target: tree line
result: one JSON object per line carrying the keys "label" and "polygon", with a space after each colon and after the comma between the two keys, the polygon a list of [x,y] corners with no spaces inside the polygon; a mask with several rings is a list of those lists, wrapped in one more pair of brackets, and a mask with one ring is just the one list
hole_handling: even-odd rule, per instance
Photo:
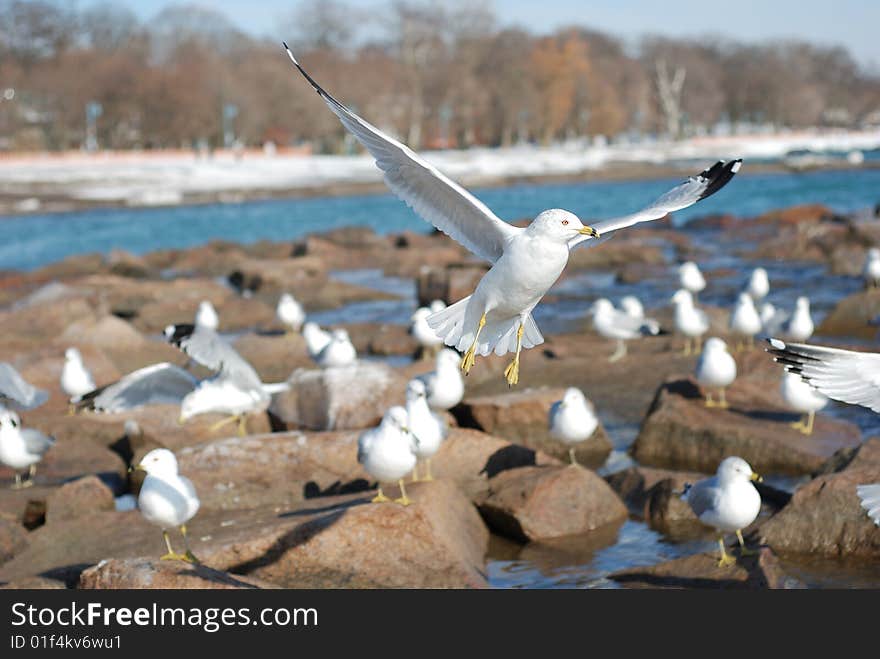
{"label": "tree line", "polygon": [[[546,35],[500,26],[491,4],[483,1],[392,0],[369,16],[340,0],[305,0],[279,23],[279,32],[289,35],[298,57],[329,90],[373,122],[416,148],[545,143],[574,138],[682,137],[720,131],[834,126],[851,127],[880,123],[880,76],[860,68],[847,49],[796,41],[745,43],[718,37],[683,39],[645,35],[634,47],[617,36],[575,25]],[[85,148],[91,129],[97,147],[115,149],[191,148],[195,146],[310,144],[317,152],[343,152],[354,148],[336,120],[291,68],[276,40],[248,35],[215,10],[193,5],[169,6],[147,22],[116,3],[97,4],[84,9],[56,0],[0,0],[0,150],[56,150]]]}

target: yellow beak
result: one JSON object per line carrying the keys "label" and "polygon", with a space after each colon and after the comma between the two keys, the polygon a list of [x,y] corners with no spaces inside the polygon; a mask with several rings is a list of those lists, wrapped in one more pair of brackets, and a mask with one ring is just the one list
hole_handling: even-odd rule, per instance
{"label": "yellow beak", "polygon": [[757,473],[756,472],[752,472],[750,479],[753,481],[761,483],[763,482],[763,478]]}
{"label": "yellow beak", "polygon": [[128,470],[129,473],[140,470],[141,471],[146,471],[140,462],[138,465],[134,466],[130,466]]}
{"label": "yellow beak", "polygon": [[585,226],[578,230],[578,234],[590,236],[594,238],[599,238],[599,232],[592,228],[593,227]]}

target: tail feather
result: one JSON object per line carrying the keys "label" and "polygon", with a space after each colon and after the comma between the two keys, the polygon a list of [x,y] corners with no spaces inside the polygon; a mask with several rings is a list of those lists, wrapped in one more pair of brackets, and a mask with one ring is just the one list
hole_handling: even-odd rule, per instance
{"label": "tail feather", "polygon": [[[427,323],[443,341],[446,345],[454,347],[460,351],[465,351],[470,348],[476,327],[468,328],[464,327],[465,314],[470,297],[467,297],[452,305],[427,317]],[[516,350],[517,339],[516,335],[519,328],[519,317],[487,322],[480,334],[480,339],[476,348],[476,354],[486,357],[493,352],[500,356]],[[525,320],[522,347],[527,349],[540,345],[544,339],[530,314]]]}

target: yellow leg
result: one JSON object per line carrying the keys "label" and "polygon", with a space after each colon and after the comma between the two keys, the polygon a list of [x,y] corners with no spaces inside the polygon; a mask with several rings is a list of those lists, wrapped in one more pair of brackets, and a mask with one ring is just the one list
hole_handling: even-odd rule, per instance
{"label": "yellow leg", "polygon": [[518,383],[519,365],[522,342],[522,338],[524,331],[524,325],[521,323],[517,331],[517,340],[515,356],[510,365],[506,368],[504,373],[507,382],[510,387]]}
{"label": "yellow leg", "polygon": [[576,458],[575,453],[575,448],[570,446],[569,450],[570,464],[572,466],[578,466],[579,464]]}
{"label": "yellow leg", "polygon": [[209,427],[209,432],[214,432],[219,429],[228,424],[239,420],[239,416],[232,416],[225,418]]}
{"label": "yellow leg", "polygon": [[174,552],[171,545],[167,530],[162,530],[163,536],[165,541],[167,549],[167,553],[159,558],[162,560],[177,560],[188,561],[185,555]]}
{"label": "yellow leg", "polygon": [[708,407],[716,407],[717,403],[712,400],[711,394],[707,392],[705,398],[705,406]]}
{"label": "yellow leg", "polygon": [[691,341],[690,337],[686,337],[685,343],[683,351],[683,356],[690,356],[691,354]]}
{"label": "yellow leg", "polygon": [[725,567],[730,565],[735,564],[736,560],[734,557],[726,553],[726,552],[723,540],[723,536],[720,536],[718,542],[721,554],[718,564],[719,567]]}
{"label": "yellow leg", "polygon": [[22,489],[23,487],[20,474],[16,472],[14,476],[14,482],[11,488],[15,490]]}
{"label": "yellow leg", "polygon": [[68,416],[74,416],[76,412],[76,407],[74,403],[69,403],[68,408]]}
{"label": "yellow leg", "polygon": [[805,432],[806,422],[803,415],[798,421],[792,423],[788,425],[793,428]]}
{"label": "yellow leg", "polygon": [[613,363],[618,361],[624,357],[627,353],[627,348],[626,343],[622,340],[618,340],[617,344],[617,348],[615,352],[609,357],[609,363]]}
{"label": "yellow leg", "polygon": [[382,503],[391,501],[391,499],[385,495],[382,491],[381,484],[378,488],[377,495],[370,501],[373,503]]}
{"label": "yellow leg", "polygon": [[419,482],[418,471],[418,462],[417,462],[413,469],[412,474],[412,481],[410,482],[416,483],[414,482]]}
{"label": "yellow leg", "polygon": [[243,414],[238,417],[238,432],[239,436],[243,437],[247,435],[246,419],[246,415]]}
{"label": "yellow leg", "polygon": [[426,481],[430,481],[434,480],[431,471],[431,457],[425,459],[426,475],[422,480]]}
{"label": "yellow leg", "polygon": [[730,406],[726,400],[725,391],[724,388],[719,388],[719,398],[718,407],[726,409]]}
{"label": "yellow leg", "polygon": [[808,415],[808,419],[805,427],[803,431],[806,435],[812,434],[814,424],[815,416],[815,412],[811,411]]}
{"label": "yellow leg", "polygon": [[406,493],[404,481],[403,479],[399,479],[399,486],[401,493],[401,497],[393,501],[400,504],[404,506],[409,506],[412,502],[408,497]]}
{"label": "yellow leg", "polygon": [[192,553],[189,547],[188,543],[187,528],[185,524],[180,526],[180,531],[182,536],[184,540],[185,548],[185,552],[184,556],[186,561],[193,563],[198,564],[200,563],[199,559]]}
{"label": "yellow leg", "polygon": [[486,314],[484,313],[481,317],[479,323],[474,339],[473,343],[463,357],[460,367],[466,376],[475,363],[475,352],[479,337],[482,330],[486,323]]}
{"label": "yellow leg", "polygon": [[699,355],[702,351],[702,341],[701,336],[694,337],[694,349],[693,351],[695,355]]}
{"label": "yellow leg", "polygon": [[744,556],[757,555],[759,552],[747,548],[742,535],[741,530],[737,530],[736,533],[741,549],[741,555]]}

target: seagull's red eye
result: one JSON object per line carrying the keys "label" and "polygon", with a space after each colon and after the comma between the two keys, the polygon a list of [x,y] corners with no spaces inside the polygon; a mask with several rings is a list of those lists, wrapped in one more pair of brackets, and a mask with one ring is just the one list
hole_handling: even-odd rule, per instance
{"label": "seagull's red eye", "polygon": [[569,223],[569,221],[567,220],[562,220],[562,224],[564,225],[568,225]]}

